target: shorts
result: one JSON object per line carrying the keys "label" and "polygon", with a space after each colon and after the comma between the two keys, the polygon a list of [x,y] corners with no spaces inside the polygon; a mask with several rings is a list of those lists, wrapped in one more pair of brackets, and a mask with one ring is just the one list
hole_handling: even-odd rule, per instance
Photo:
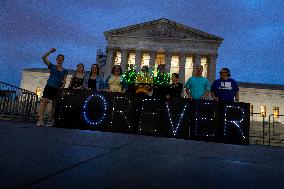
{"label": "shorts", "polygon": [[46,85],[43,92],[43,96],[41,97],[46,98],[48,98],[50,100],[56,100],[58,95],[59,88],[49,87],[51,86]]}

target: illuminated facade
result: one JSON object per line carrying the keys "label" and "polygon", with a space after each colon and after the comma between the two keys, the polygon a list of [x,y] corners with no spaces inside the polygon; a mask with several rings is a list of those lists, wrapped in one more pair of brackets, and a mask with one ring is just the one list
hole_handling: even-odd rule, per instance
{"label": "illuminated facade", "polygon": [[223,40],[222,38],[206,33],[166,19],[157,20],[129,26],[104,32],[107,42],[106,52],[107,58],[106,66],[101,70],[104,77],[110,74],[111,68],[115,65],[120,65],[124,71],[129,63],[135,65],[136,70],[139,71],[143,65],[146,65],[155,72],[158,65],[161,64],[165,64],[168,72],[180,74],[180,82],[185,83],[188,78],[192,76],[193,66],[198,65],[203,65],[204,69],[203,75],[208,78],[210,82],[215,81],[216,65],[216,61],[219,47]]}

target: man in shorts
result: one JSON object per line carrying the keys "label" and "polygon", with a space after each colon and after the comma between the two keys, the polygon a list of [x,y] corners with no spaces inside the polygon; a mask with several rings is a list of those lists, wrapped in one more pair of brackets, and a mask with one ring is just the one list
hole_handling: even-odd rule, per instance
{"label": "man in shorts", "polygon": [[57,55],[56,61],[56,65],[52,64],[47,58],[50,54],[56,51],[56,49],[52,48],[42,56],[42,58],[43,62],[47,65],[49,70],[50,70],[50,75],[47,81],[47,83],[44,89],[42,98],[42,102],[40,106],[38,114],[39,118],[37,124],[38,126],[42,126],[44,125],[43,118],[44,113],[49,102],[50,101],[52,101],[52,106],[50,114],[50,120],[47,126],[51,126],[53,125],[55,109],[58,92],[60,88],[64,88],[66,82],[67,74],[68,74],[67,70],[62,67],[62,65],[64,61],[64,55],[61,54]]}

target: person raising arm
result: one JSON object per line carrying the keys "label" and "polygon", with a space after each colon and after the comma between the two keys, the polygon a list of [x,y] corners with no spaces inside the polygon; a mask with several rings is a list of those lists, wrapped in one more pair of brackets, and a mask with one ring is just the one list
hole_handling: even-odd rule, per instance
{"label": "person raising arm", "polygon": [[64,88],[64,87],[66,83],[67,73],[68,75],[67,70],[62,67],[62,65],[64,61],[64,55],[62,54],[57,55],[56,61],[56,65],[52,64],[47,58],[50,54],[55,52],[56,50],[55,48],[51,48],[48,52],[45,53],[42,57],[43,62],[47,65],[50,72],[50,74],[43,92],[42,101],[39,109],[38,116],[38,120],[37,124],[38,126],[42,126],[44,125],[43,120],[43,116],[46,109],[47,104],[51,101],[52,101],[52,106],[50,114],[50,120],[47,126],[52,126],[53,124],[54,112],[55,114],[56,99],[60,88]]}

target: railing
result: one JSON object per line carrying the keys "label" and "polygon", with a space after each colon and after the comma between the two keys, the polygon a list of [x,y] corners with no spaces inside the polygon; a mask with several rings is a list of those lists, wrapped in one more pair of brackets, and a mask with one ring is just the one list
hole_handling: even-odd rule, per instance
{"label": "railing", "polygon": [[[264,145],[265,141],[265,117],[262,116],[262,136],[257,136],[261,138],[262,138],[262,145]],[[261,113],[252,113],[250,114],[251,118],[251,129],[253,126],[254,119],[253,121],[254,115],[261,115]]]}
{"label": "railing", "polygon": [[[276,134],[275,131],[275,116],[274,118],[275,115],[274,114],[270,114],[269,117],[269,122],[268,120],[269,128],[269,146],[271,143],[271,136],[270,135],[271,131],[270,133],[271,129],[271,120],[272,122],[272,135],[274,138]],[[276,115],[279,117],[283,117],[284,115]],[[283,140],[277,140],[280,142],[284,142]],[[272,120],[271,118],[272,115]],[[279,132],[278,134],[280,134]]]}
{"label": "railing", "polygon": [[5,83],[0,81],[0,115],[3,115],[7,117],[12,117],[16,119],[20,119],[24,121],[32,122],[35,121],[36,115],[37,106],[39,102],[39,98],[38,98],[37,94],[21,88]]}
{"label": "railing", "polygon": [[[270,114],[266,120],[264,116],[261,116],[261,113],[251,113],[250,126],[250,134],[251,144],[257,144],[271,146],[279,146],[284,147],[284,128],[283,121],[275,121],[274,114]],[[255,114],[261,117],[261,119],[254,120],[254,118]],[[284,116],[284,115],[278,115],[279,118]]]}

